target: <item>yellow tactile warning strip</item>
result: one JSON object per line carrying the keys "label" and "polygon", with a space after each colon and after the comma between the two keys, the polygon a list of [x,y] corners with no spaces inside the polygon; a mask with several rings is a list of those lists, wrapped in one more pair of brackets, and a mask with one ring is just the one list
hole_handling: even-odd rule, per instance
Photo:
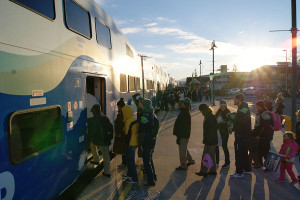
{"label": "yellow tactile warning strip", "polygon": [[[131,189],[133,185],[134,184],[128,183],[126,183],[126,185],[124,189],[121,193],[119,197],[119,200],[125,200],[127,195]],[[163,128],[167,118],[168,118],[170,111],[166,114],[166,115],[162,123],[162,124],[159,129],[157,137],[159,137],[161,133],[162,128]],[[138,174],[140,174],[141,170],[141,168],[138,168],[137,171]],[[139,166],[141,162],[142,161],[140,161]]]}

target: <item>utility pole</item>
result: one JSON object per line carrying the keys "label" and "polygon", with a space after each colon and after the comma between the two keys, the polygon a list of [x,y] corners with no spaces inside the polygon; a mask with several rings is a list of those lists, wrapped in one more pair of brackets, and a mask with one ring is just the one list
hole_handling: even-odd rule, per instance
{"label": "utility pole", "polygon": [[209,49],[213,51],[213,70],[212,85],[211,94],[212,106],[215,106],[214,95],[214,49],[218,47],[215,45],[215,41],[214,39],[211,45],[211,49]]}
{"label": "utility pole", "polygon": [[297,32],[296,13],[296,0],[291,0],[291,5],[292,25],[291,31],[292,35],[292,111],[291,115],[292,119],[292,126],[293,132],[295,132],[296,116],[296,108],[297,104],[296,100],[298,87],[297,75]]}
{"label": "utility pole", "polygon": [[141,61],[142,75],[142,97],[144,98],[145,91],[144,82],[144,74],[143,61],[145,57],[146,57],[148,56],[144,56],[139,54],[140,58],[141,56]]}
{"label": "utility pole", "polygon": [[200,78],[201,76],[201,67],[202,63],[200,59],[199,67],[200,65]]}

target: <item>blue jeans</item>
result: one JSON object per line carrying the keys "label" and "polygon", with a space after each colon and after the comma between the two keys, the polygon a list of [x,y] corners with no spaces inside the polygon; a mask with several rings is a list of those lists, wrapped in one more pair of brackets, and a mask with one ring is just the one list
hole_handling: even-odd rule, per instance
{"label": "blue jeans", "polygon": [[138,146],[128,146],[127,152],[126,157],[127,155],[127,160],[128,168],[127,175],[132,178],[133,181],[137,181],[138,180],[137,176],[137,172],[135,162],[135,151],[137,147]]}
{"label": "blue jeans", "polygon": [[154,151],[153,148],[150,148],[146,146],[143,146],[143,161],[146,173],[147,174],[148,184],[152,184],[151,185],[155,183],[155,180],[156,176],[153,161],[152,156]]}

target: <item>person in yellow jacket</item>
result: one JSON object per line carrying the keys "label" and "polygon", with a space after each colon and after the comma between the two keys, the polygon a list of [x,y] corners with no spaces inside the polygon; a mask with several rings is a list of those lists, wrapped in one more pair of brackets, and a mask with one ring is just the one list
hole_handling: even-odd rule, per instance
{"label": "person in yellow jacket", "polygon": [[123,175],[123,178],[126,178],[128,183],[137,183],[137,172],[135,162],[135,152],[137,148],[138,144],[138,136],[139,128],[138,121],[133,115],[133,110],[131,106],[124,106],[122,109],[123,116],[123,120],[125,124],[124,128],[124,132],[126,135],[126,142],[128,145],[126,156],[128,160],[127,162],[128,166],[128,170],[126,174]]}

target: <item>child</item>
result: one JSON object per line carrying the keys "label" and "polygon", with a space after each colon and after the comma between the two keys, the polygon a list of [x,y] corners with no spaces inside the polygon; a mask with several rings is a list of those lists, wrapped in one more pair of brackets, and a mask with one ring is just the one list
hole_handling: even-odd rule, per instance
{"label": "child", "polygon": [[283,143],[279,152],[279,154],[281,154],[283,155],[280,168],[280,176],[277,182],[285,182],[285,170],[287,170],[287,171],[290,176],[292,180],[291,184],[294,184],[298,182],[298,180],[292,170],[293,164],[295,160],[295,157],[299,149],[299,145],[295,142],[295,136],[293,132],[288,131],[284,133],[283,139]]}

